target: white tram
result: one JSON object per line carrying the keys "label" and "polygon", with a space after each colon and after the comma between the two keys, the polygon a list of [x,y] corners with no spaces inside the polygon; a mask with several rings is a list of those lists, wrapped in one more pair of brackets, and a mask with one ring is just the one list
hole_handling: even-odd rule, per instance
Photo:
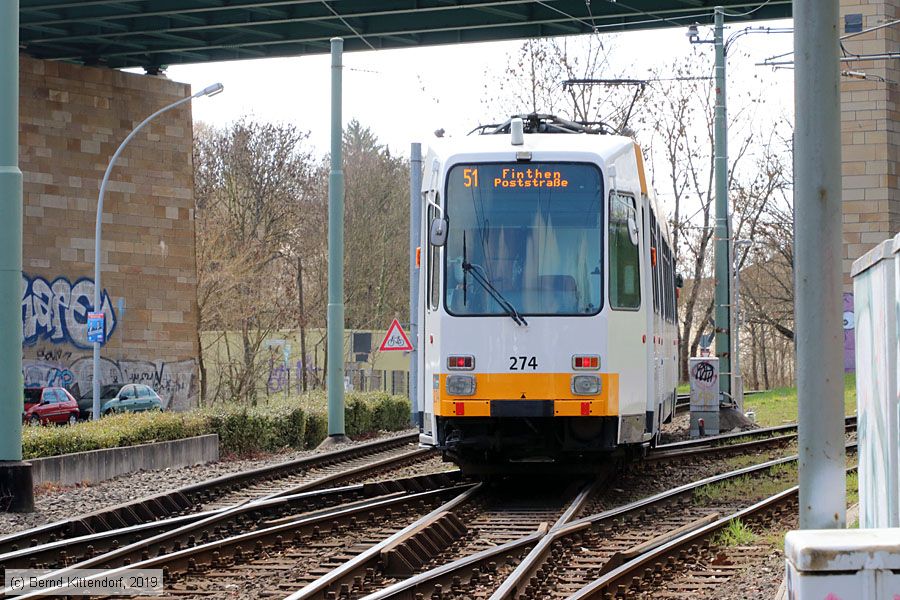
{"label": "white tram", "polygon": [[424,161],[419,283],[419,366],[418,409],[424,414],[420,442],[443,450],[445,457],[469,468],[550,461],[585,466],[602,464],[591,457],[624,450],[641,450],[655,441],[661,424],[673,416],[677,373],[676,280],[668,227],[647,184],[640,147],[630,138],[600,133],[597,129],[545,115],[526,115],[460,139],[437,139]]}

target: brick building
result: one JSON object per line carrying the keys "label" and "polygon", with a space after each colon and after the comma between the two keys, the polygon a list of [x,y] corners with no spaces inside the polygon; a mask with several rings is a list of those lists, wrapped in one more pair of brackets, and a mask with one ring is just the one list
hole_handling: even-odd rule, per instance
{"label": "brick building", "polygon": [[[91,349],[86,340],[86,313],[92,308],[94,235],[99,184],[111,155],[130,130],[149,114],[171,102],[190,94],[189,86],[158,77],[20,57],[20,165],[24,179],[23,303],[24,353],[23,369],[26,384],[77,384],[82,392],[91,389]],[[144,382],[152,385],[172,408],[184,408],[197,401],[198,322],[193,214],[192,121],[190,104],[161,115],[132,140],[112,173],[105,198],[102,241],[102,288],[108,340],[102,351],[103,382]]]}
{"label": "brick building", "polygon": [[[860,61],[844,61],[841,65],[842,70],[866,74],[867,80],[843,76],[841,87],[841,103],[843,207],[842,213],[844,250],[843,259],[845,329],[845,369],[853,369],[854,336],[852,283],[850,273],[852,262],[879,243],[900,231],[900,189],[898,185],[898,163],[900,159],[900,70],[897,59]],[[900,0],[842,0],[839,34],[843,36],[888,23],[900,18]],[[845,39],[843,45],[848,55],[878,55],[897,51],[900,38],[900,29],[895,25]]]}

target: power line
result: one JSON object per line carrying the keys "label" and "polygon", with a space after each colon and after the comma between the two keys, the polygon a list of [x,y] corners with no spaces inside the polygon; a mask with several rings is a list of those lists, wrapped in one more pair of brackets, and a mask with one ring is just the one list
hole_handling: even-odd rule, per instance
{"label": "power line", "polygon": [[594,30],[597,29],[596,25],[590,23],[578,17],[576,17],[562,10],[552,6],[545,2],[541,0],[534,0],[534,2],[549,9],[562,15],[572,20],[580,23]]}
{"label": "power line", "polygon": [[367,40],[341,15],[331,7],[329,3],[325,0],[321,0],[323,5],[336,17],[361,40],[372,50],[376,50],[376,48]]}
{"label": "power line", "polygon": [[726,12],[725,15],[732,17],[742,17],[749,16],[753,14],[768,5],[772,0],[767,0],[763,3],[758,6],[743,13],[730,13]]}
{"label": "power line", "polygon": [[[606,1],[617,6],[621,6],[636,13],[652,17],[658,22],[667,22],[676,26],[683,26],[683,23],[680,23],[670,18],[654,13],[630,6],[616,0],[608,0]],[[683,19],[687,17],[676,17],[674,18]],[[707,16],[711,14],[713,13],[707,13]]]}

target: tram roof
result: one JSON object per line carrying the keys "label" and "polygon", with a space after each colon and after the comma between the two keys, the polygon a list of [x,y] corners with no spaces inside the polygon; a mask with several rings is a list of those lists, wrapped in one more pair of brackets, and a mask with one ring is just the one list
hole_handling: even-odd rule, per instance
{"label": "tram roof", "polygon": [[722,5],[732,14],[727,20],[740,22],[791,17],[791,0],[631,0],[627,2],[568,0],[115,0],[20,0],[20,45],[24,52],[39,58],[113,67],[142,67],[155,70],[169,65],[323,53],[328,52],[330,37],[344,37],[347,51],[578,34],[593,31],[608,32],[711,23],[713,6]]}
{"label": "tram roof", "polygon": [[607,159],[627,151],[633,151],[634,140],[626,136],[577,133],[573,134],[561,133],[544,134],[538,133],[529,133],[524,135],[524,144],[520,146],[511,145],[511,136],[507,133],[493,134],[457,136],[429,140],[429,146],[436,154],[445,159],[453,156],[487,154],[514,158],[517,151],[589,153]]}

